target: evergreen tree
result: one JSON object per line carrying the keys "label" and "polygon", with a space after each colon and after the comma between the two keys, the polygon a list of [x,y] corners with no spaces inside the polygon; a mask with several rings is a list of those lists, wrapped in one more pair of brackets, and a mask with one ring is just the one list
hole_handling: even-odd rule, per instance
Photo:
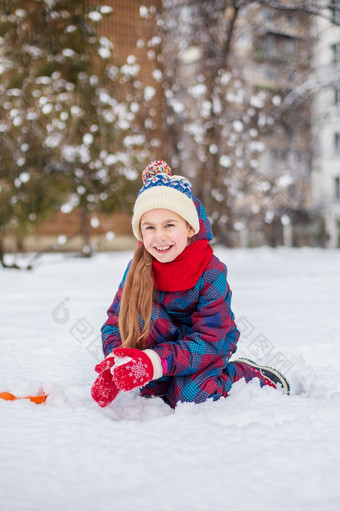
{"label": "evergreen tree", "polygon": [[98,35],[98,25],[103,17],[111,14],[111,7],[82,0],[8,0],[0,6],[0,128],[1,134],[0,191],[1,203],[0,218],[2,231],[12,229],[18,238],[25,235],[43,215],[62,205],[67,208],[79,206],[83,212],[82,233],[84,237],[84,253],[90,253],[87,216],[90,211],[122,209],[130,201],[131,183],[137,176],[135,169],[136,162],[147,160],[148,154],[142,147],[144,139],[139,130],[135,115],[136,108],[133,99],[133,83],[136,73],[133,59],[120,67],[115,64],[112,43],[107,39]]}

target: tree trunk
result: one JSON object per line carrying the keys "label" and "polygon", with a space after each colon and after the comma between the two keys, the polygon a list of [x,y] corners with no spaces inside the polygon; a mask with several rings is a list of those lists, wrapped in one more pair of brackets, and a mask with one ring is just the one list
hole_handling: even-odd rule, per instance
{"label": "tree trunk", "polygon": [[89,219],[88,210],[85,204],[81,208],[80,228],[80,232],[82,236],[83,241],[82,250],[82,256],[85,257],[91,257],[92,255],[92,251],[90,239]]}

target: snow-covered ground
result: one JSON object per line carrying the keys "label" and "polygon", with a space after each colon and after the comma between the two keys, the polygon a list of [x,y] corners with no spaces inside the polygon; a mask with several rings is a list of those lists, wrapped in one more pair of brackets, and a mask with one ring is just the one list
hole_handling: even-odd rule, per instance
{"label": "snow-covered ground", "polygon": [[101,410],[90,398],[90,387],[95,378],[94,365],[101,358],[99,330],[131,253],[100,254],[88,260],[45,255],[32,273],[0,269],[0,390],[23,395],[44,390],[50,394],[46,404],[37,405],[28,401],[0,402],[0,511],[98,511],[112,509],[123,511],[201,511],[238,509],[267,511],[338,510],[340,503],[340,250],[282,249],[230,250],[219,248],[215,252],[229,266],[229,281],[233,291],[233,308],[242,334],[237,354],[271,362],[284,371],[291,381],[292,393],[288,396],[269,388],[260,389],[256,381],[246,384],[242,381],[234,385],[228,398],[200,405],[180,404],[174,412],[159,399],[145,400],[137,392],[121,393],[110,407]]}

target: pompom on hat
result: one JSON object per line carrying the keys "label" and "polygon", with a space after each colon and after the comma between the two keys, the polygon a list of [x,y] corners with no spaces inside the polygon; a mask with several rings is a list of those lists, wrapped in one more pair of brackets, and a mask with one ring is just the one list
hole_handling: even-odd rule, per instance
{"label": "pompom on hat", "polygon": [[185,177],[176,175],[172,176],[171,168],[163,160],[158,160],[150,163],[144,170],[142,176],[143,186],[140,190],[134,206],[134,211],[132,221],[132,229],[135,236],[139,241],[143,241],[140,229],[140,220],[144,213],[153,209],[167,209],[176,213],[184,219],[194,230],[196,235],[199,231],[199,220],[197,211],[194,202],[190,183]]}

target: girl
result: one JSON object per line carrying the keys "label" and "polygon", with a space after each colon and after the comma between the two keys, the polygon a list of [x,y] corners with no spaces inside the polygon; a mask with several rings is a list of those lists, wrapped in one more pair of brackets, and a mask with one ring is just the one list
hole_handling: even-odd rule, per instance
{"label": "girl", "polygon": [[289,384],[279,372],[245,359],[229,361],[236,348],[239,335],[231,308],[231,291],[228,284],[226,266],[214,255],[209,243],[212,239],[211,227],[202,204],[193,196],[189,181],[180,176],[172,176],[170,167],[162,160],[150,163],[143,173],[143,185],[136,200],[132,221],[133,232],[139,243],[108,313],[108,318],[102,329],[103,352],[106,358],[94,368],[99,374],[92,388],[92,396],[102,408],[112,402],[119,392],[141,387],[140,394],[147,397],[159,396],[173,408],[180,402],[202,403],[209,398],[216,400],[222,396],[227,396],[233,383],[243,377],[247,382],[254,378],[259,378],[261,384],[275,387],[278,383],[289,393]]}

